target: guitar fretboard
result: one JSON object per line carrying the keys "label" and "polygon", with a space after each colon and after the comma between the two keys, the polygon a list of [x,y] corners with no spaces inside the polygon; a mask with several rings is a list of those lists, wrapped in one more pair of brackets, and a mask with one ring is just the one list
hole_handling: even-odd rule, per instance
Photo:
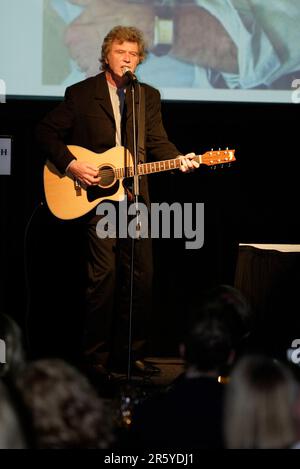
{"label": "guitar fretboard", "polygon": [[[138,165],[138,175],[144,175],[171,170],[178,169],[181,163],[180,159],[176,158],[174,159],[164,160],[156,162],[143,163]],[[115,174],[117,178],[132,177],[134,175],[133,171],[133,167],[126,167],[124,168],[119,168],[115,169]],[[200,157],[195,155],[194,160],[200,163]]]}

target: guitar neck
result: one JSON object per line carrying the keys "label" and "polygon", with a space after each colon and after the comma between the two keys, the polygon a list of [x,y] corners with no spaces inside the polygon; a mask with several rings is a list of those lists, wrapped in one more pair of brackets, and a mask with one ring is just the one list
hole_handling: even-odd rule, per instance
{"label": "guitar neck", "polygon": [[[203,164],[207,166],[214,166],[219,165],[230,164],[235,161],[235,150],[228,150],[230,149],[222,150],[220,149],[217,151],[212,150],[200,155],[196,155],[192,158],[200,165]],[[156,162],[142,163],[138,165],[138,175],[145,175],[160,172],[172,170],[180,168],[181,162],[181,158],[173,158],[175,159],[164,160]],[[120,179],[126,177],[130,177],[134,176],[134,169],[131,165],[126,167],[113,170],[116,177]]]}
{"label": "guitar neck", "polygon": [[[138,175],[145,175],[160,172],[168,171],[178,169],[180,168],[181,162],[179,158],[173,158],[175,159],[164,160],[156,162],[143,163],[138,165]],[[133,177],[134,173],[133,171],[133,167],[128,167],[124,168],[120,168],[115,170],[117,177],[121,178],[126,177]],[[192,158],[200,164],[201,162],[201,155]]]}
{"label": "guitar neck", "polygon": [[177,169],[180,167],[180,159],[175,158],[175,159],[164,160],[156,162],[143,163],[138,165],[138,174],[141,175],[167,171]]}

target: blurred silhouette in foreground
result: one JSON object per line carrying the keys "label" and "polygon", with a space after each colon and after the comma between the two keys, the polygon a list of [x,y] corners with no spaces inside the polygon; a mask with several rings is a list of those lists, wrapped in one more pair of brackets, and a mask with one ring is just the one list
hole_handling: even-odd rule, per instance
{"label": "blurred silhouette in foreground", "polygon": [[251,315],[250,309],[241,294],[231,287],[223,285],[208,292],[194,312],[192,321],[181,347],[181,354],[186,362],[185,372],[179,377],[167,391],[146,400],[137,407],[133,417],[132,434],[134,444],[142,447],[191,448],[220,448],[224,447],[222,431],[223,413],[223,397],[226,380],[224,376],[230,368],[235,358],[235,348],[240,345],[243,338],[248,335],[249,331]]}
{"label": "blurred silhouette in foreground", "polygon": [[27,444],[23,428],[16,409],[15,410],[14,404],[4,383],[0,382],[0,449],[23,449],[27,448]]}
{"label": "blurred silhouette in foreground", "polygon": [[260,356],[246,356],[239,361],[233,372],[226,391],[225,408],[224,414],[226,443],[228,448],[245,449],[280,449],[289,448],[296,440],[292,416],[292,405],[295,398],[296,384],[290,371],[283,364],[268,357]]}
{"label": "blurred silhouette in foreground", "polygon": [[23,339],[21,330],[16,322],[9,316],[1,313],[0,316],[0,338],[4,341],[5,345],[5,361],[0,363],[0,377],[8,379],[14,378],[18,373],[18,372],[22,370],[25,365],[25,351],[23,343]]}
{"label": "blurred silhouette in foreground", "polygon": [[17,380],[17,386],[25,406],[31,418],[35,439],[36,448],[60,449],[67,448],[108,448],[114,440],[112,419],[105,401],[99,397],[87,379],[71,366],[59,359],[47,359],[31,362]]}

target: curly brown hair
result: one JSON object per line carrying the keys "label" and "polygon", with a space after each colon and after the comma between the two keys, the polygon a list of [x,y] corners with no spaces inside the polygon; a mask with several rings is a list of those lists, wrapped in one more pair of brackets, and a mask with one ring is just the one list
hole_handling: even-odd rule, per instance
{"label": "curly brown hair", "polygon": [[114,440],[114,422],[108,402],[101,398],[86,377],[79,371],[69,364],[60,359],[51,358],[34,361],[28,364],[24,371],[19,374],[17,380],[17,387],[21,400],[27,412],[29,420],[33,430],[33,443],[35,448],[52,449],[66,449],[109,448]]}
{"label": "curly brown hair", "polygon": [[130,26],[124,26],[118,25],[113,28],[106,36],[103,41],[101,51],[101,56],[99,60],[101,65],[101,69],[105,71],[108,67],[106,60],[108,54],[111,48],[113,41],[118,41],[121,43],[125,42],[125,41],[137,43],[139,50],[139,64],[146,58],[147,54],[147,48],[145,40],[142,32],[138,29],[134,27]]}

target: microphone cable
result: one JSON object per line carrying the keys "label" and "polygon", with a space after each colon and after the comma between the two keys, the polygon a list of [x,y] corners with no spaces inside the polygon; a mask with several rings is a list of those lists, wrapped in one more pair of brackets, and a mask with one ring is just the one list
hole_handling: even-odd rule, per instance
{"label": "microphone cable", "polygon": [[29,261],[30,261],[28,253],[30,248],[29,247],[29,231],[31,227],[32,223],[38,212],[41,208],[42,209],[45,205],[44,201],[40,201],[38,205],[34,208],[31,214],[25,227],[24,235],[23,252],[23,260],[24,264],[23,267],[24,271],[25,287],[25,303],[24,332],[24,339],[29,356],[31,349],[30,339],[29,332],[29,323],[31,303],[31,289],[29,275],[30,277],[29,268]]}

